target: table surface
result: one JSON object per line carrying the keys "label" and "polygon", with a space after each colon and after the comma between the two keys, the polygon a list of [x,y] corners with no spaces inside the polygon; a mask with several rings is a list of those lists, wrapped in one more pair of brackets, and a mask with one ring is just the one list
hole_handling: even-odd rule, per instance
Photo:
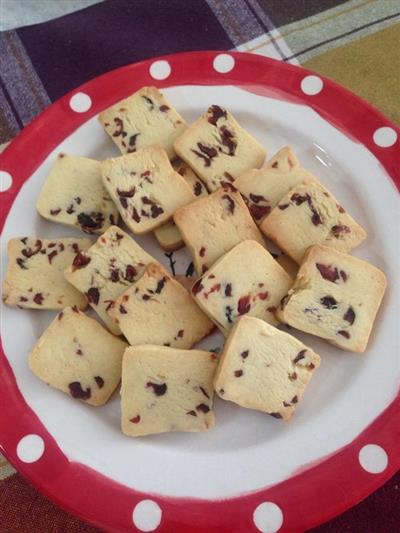
{"label": "table surface", "polygon": [[[369,101],[395,122],[400,125],[400,6],[398,0],[184,0],[107,0],[0,0],[0,145],[9,141],[49,104],[73,88],[108,70],[146,58],[181,51],[211,49],[247,51],[302,65],[337,81]],[[44,498],[18,474],[0,454],[0,533],[32,533],[32,515],[35,521],[35,531],[42,533],[65,532],[73,533],[98,531],[64,512]],[[336,533],[340,531],[371,533],[393,533],[400,530],[400,472],[388,483],[357,506],[330,522],[314,529],[312,533]]]}

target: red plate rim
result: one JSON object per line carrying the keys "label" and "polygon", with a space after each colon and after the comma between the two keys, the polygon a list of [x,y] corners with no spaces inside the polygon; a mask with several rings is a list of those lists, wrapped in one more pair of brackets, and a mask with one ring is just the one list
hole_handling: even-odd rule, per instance
{"label": "red plate rim", "polygon": [[[274,504],[275,525],[264,531],[292,532],[303,531],[324,522],[354,505],[378,488],[400,468],[398,445],[400,438],[400,393],[372,424],[348,445],[281,483],[235,498],[224,500],[207,500],[167,497],[143,493],[119,484],[79,463],[70,462],[22,396],[0,343],[0,405],[0,449],[15,467],[44,494],[64,509],[97,526],[109,531],[121,532],[150,530],[137,528],[132,515],[135,506],[143,500],[153,500],[161,509],[161,521],[156,530],[160,532],[193,532],[246,533],[259,531],[253,517],[265,518],[265,502]],[[1,194],[0,232],[22,185],[62,140],[90,118],[144,85],[167,87],[182,85],[236,85],[261,94],[274,94],[278,98],[306,104],[344,133],[362,144],[375,155],[400,191],[400,166],[395,162],[400,160],[400,130],[372,106],[341,86],[306,69],[252,54],[236,52],[205,51],[183,53],[155,58],[119,68],[86,83],[51,105],[16,137],[0,157],[0,171],[12,185]],[[368,472],[361,466],[359,456],[361,449],[370,444],[380,447],[387,458],[387,466],[379,473]],[[17,452],[18,442],[27,435],[38,435],[44,442],[44,452],[36,462],[26,463],[20,459]],[[304,79],[311,76],[319,91],[311,94]]]}

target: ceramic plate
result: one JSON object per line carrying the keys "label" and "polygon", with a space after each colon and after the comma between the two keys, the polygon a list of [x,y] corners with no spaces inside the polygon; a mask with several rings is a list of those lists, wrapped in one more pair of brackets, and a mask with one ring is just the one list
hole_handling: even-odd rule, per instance
{"label": "ceramic plate", "polygon": [[[304,531],[347,509],[379,487],[399,468],[400,416],[399,299],[399,226],[398,191],[400,184],[400,132],[385,117],[354,95],[330,81],[297,67],[254,55],[237,53],[197,52],[169,56],[124,67],[90,81],[49,107],[13,141],[0,158],[1,193],[2,265],[6,265],[6,243],[11,237],[35,234],[43,238],[74,235],[74,231],[40,218],[35,209],[36,198],[58,151],[102,159],[118,152],[97,122],[96,114],[145,85],[158,85],[189,123],[215,103],[229,108],[240,123],[265,145],[269,156],[286,144],[291,145],[305,168],[315,173],[368,232],[369,237],[354,254],[373,263],[388,275],[388,288],[366,354],[360,355],[343,352],[318,339],[292,331],[322,355],[322,363],[290,424],[216,399],[216,428],[203,434],[166,434],[137,439],[127,438],[120,431],[118,394],[103,408],[92,408],[47,387],[28,371],[27,354],[56,313],[2,308],[0,370],[0,447],[15,467],[46,495],[62,507],[105,530],[117,532],[137,531],[227,533]],[[149,252],[178,273],[186,274],[190,259],[185,249],[167,256],[150,236],[137,239]],[[214,334],[203,346],[220,347],[221,338]]]}

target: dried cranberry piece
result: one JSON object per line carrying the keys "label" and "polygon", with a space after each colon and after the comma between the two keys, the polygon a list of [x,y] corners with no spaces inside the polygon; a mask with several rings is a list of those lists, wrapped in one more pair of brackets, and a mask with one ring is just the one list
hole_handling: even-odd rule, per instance
{"label": "dried cranberry piece", "polygon": [[116,282],[117,282],[120,280],[119,269],[117,268],[112,268],[110,271],[110,280],[115,283]]}
{"label": "dried cranberry piece", "polygon": [[228,205],[228,209],[233,215],[235,207],[235,203],[233,199],[227,194],[224,194],[221,198],[227,201]]}
{"label": "dried cranberry piece", "polygon": [[42,241],[38,239],[35,243],[35,247],[34,251],[33,249],[29,247],[25,249],[24,248],[21,252],[24,257],[29,258],[35,255],[41,251],[42,247]]}
{"label": "dried cranberry piece", "polygon": [[19,299],[20,302],[27,302],[28,300],[28,298],[21,296]]}
{"label": "dried cranberry piece", "polygon": [[34,294],[33,301],[38,305],[42,305],[42,304],[44,300],[43,294],[41,292]]}
{"label": "dried cranberry piece", "polygon": [[154,104],[152,100],[148,97],[144,95],[142,95],[142,97],[149,105],[150,110],[151,112],[154,108]]}
{"label": "dried cranberry piece", "polygon": [[195,196],[200,196],[202,192],[203,188],[202,184],[198,181],[197,180],[193,188],[193,189]]}
{"label": "dried cranberry piece", "polygon": [[200,257],[204,257],[205,256],[206,248],[203,246],[202,246],[199,251],[199,255]]}
{"label": "dried cranberry piece", "polygon": [[221,118],[227,119],[227,114],[226,110],[217,105],[213,105],[209,107],[208,112],[209,117],[208,118],[208,122],[214,125],[216,125],[218,120]]}
{"label": "dried cranberry piece", "polygon": [[316,263],[316,266],[322,277],[327,280],[334,283],[335,282],[339,279],[339,273],[337,268],[330,265],[325,265],[320,263]]}
{"label": "dried cranberry piece", "polygon": [[178,331],[177,336],[178,338],[182,338],[184,335],[184,330],[182,329]]}
{"label": "dried cranberry piece", "polygon": [[249,312],[251,307],[250,300],[250,295],[246,295],[246,296],[241,297],[238,302],[237,309],[239,315],[241,315],[245,314]]}
{"label": "dried cranberry piece", "polygon": [[265,197],[261,195],[258,195],[251,193],[249,195],[250,200],[256,204],[262,201],[267,201]]}
{"label": "dried cranberry piece", "polygon": [[99,388],[103,388],[104,384],[104,380],[103,378],[99,376],[95,376],[94,378]]}
{"label": "dried cranberry piece", "polygon": [[314,211],[311,218],[312,222],[314,225],[318,225],[322,224],[322,220],[318,212]]}
{"label": "dried cranberry piece", "polygon": [[304,349],[300,351],[299,352],[293,361],[294,364],[298,363],[301,360],[305,358],[305,354],[307,350],[305,349]]}
{"label": "dried cranberry piece", "polygon": [[103,225],[104,221],[104,217],[102,213],[98,212],[93,212],[89,214],[85,213],[79,213],[77,217],[78,222],[81,227],[82,231],[90,234],[94,231],[100,229]]}
{"label": "dried cranberry piece", "polygon": [[158,281],[155,291],[156,294],[160,294],[164,287],[167,280],[166,276],[165,278],[164,276],[162,279]]}
{"label": "dried cranberry piece", "polygon": [[232,316],[233,310],[230,306],[226,306],[225,309],[225,315],[228,322],[229,323],[233,323]]}
{"label": "dried cranberry piece", "polygon": [[236,192],[237,190],[237,188],[231,183],[235,181],[235,179],[230,173],[226,172],[224,172],[224,177],[228,179],[228,182],[221,182],[222,187],[225,189],[231,190],[232,192]]}
{"label": "dried cranberry piece", "polygon": [[119,308],[119,312],[122,314],[127,314],[127,311],[125,307],[121,304],[120,304]]}
{"label": "dried cranberry piece", "polygon": [[58,316],[58,320],[61,320],[63,316],[64,312],[63,314],[63,311],[61,311]]}
{"label": "dried cranberry piece", "polygon": [[16,262],[21,269],[27,269],[26,265],[25,267],[25,262],[22,258],[18,258],[17,257]]}
{"label": "dried cranberry piece", "polygon": [[351,325],[353,325],[355,318],[356,315],[354,309],[350,306],[347,310],[343,317],[343,319],[347,321]]}
{"label": "dried cranberry piece", "polygon": [[87,298],[89,302],[94,304],[97,305],[99,301],[100,294],[98,289],[94,287],[91,287],[86,294]]}
{"label": "dried cranberry piece", "polygon": [[73,214],[75,211],[73,204],[72,204],[66,209],[66,213],[71,214]]}
{"label": "dried cranberry piece", "polygon": [[119,197],[119,199],[121,206],[125,209],[129,208],[128,207],[128,202],[126,198],[124,197]]}
{"label": "dried cranberry piece", "polygon": [[160,111],[162,112],[166,112],[170,110],[169,106],[168,106],[164,104],[165,105],[161,105],[159,108]]}
{"label": "dried cranberry piece", "polygon": [[116,117],[115,119],[114,117],[114,122],[117,128],[112,135],[114,137],[122,136],[123,138],[126,137],[127,133],[124,130],[124,124],[122,119],[118,117]]}
{"label": "dried cranberry piece", "polygon": [[345,225],[334,225],[333,227],[332,225],[331,231],[335,238],[339,238],[342,233],[346,233],[347,234],[351,232],[351,228]]}
{"label": "dried cranberry piece", "polygon": [[84,267],[91,262],[91,258],[83,254],[82,252],[78,251],[78,252],[73,261],[72,265],[75,269],[79,269]]}
{"label": "dried cranberry piece", "polygon": [[228,150],[228,152],[224,152],[226,155],[233,156],[235,153],[237,147],[237,143],[232,139],[234,139],[234,135],[226,126],[222,126],[220,129],[221,137],[221,141],[222,145],[226,146]]}
{"label": "dried cranberry piece", "polygon": [[78,196],[74,198],[75,202],[79,205],[81,204],[81,198]]}
{"label": "dried cranberry piece", "polygon": [[344,330],[339,330],[337,333],[342,336],[346,338],[347,339],[351,338],[350,337],[350,333]]}
{"label": "dried cranberry piece", "polygon": [[164,211],[162,207],[156,205],[152,205],[151,208],[151,214],[152,218],[156,218],[160,215],[164,213]]}
{"label": "dried cranberry piece", "polygon": [[337,208],[340,213],[344,213],[346,212],[345,210],[341,205],[337,204],[336,203]]}
{"label": "dried cranberry piece", "polygon": [[291,201],[295,203],[298,207],[299,206],[305,202],[307,202],[310,197],[308,194],[302,195],[301,195],[298,193],[294,193],[291,197]]}
{"label": "dried cranberry piece", "polygon": [[292,381],[297,380],[297,376],[298,377],[296,372],[292,372],[294,373],[288,374],[288,376],[290,381]]}
{"label": "dried cranberry piece", "polygon": [[132,187],[130,190],[124,191],[117,188],[117,193],[119,197],[130,198],[131,198],[135,195],[136,189],[136,187]]}
{"label": "dried cranberry piece", "polygon": [[57,208],[59,209],[54,209],[50,210],[50,214],[54,216],[58,215],[61,211],[61,208]]}
{"label": "dried cranberry piece", "polygon": [[199,411],[203,412],[205,414],[209,412],[210,411],[210,407],[207,405],[203,403],[200,404],[196,406],[196,410]]}
{"label": "dried cranberry piece", "polygon": [[252,216],[255,220],[259,220],[268,215],[271,211],[271,207],[269,206],[264,206],[252,204],[250,204],[249,209],[250,212]]}
{"label": "dried cranberry piece", "polygon": [[239,378],[240,377],[243,375],[243,370],[238,370],[234,371],[234,373],[235,377]]}
{"label": "dried cranberry piece", "polygon": [[73,398],[85,400],[89,399],[91,396],[91,389],[89,386],[88,388],[84,390],[80,382],[72,382],[68,385],[70,392],[70,393]]}
{"label": "dried cranberry piece", "polygon": [[197,415],[195,411],[193,410],[190,411],[185,414],[192,416],[197,417]]}
{"label": "dried cranberry piece", "polygon": [[267,299],[269,295],[268,291],[263,292],[259,293],[258,292],[258,296],[260,300],[265,300]]}
{"label": "dried cranberry piece", "polygon": [[325,296],[321,298],[320,301],[323,306],[328,309],[336,309],[337,307],[337,303],[336,299],[331,296]]}
{"label": "dried cranberry piece", "polygon": [[131,422],[136,424],[139,423],[141,419],[140,415],[136,415],[136,416],[130,419],[130,423]]}
{"label": "dried cranberry piece", "polygon": [[279,205],[278,206],[280,210],[284,210],[288,208],[290,204],[288,203]]}
{"label": "dried cranberry piece", "polygon": [[202,291],[204,287],[201,282],[202,281],[201,278],[200,279],[196,281],[191,290],[193,295],[195,295]]}
{"label": "dried cranberry piece", "polygon": [[226,283],[225,292],[225,296],[227,297],[231,297],[232,295],[232,285],[233,284],[229,283],[227,285]]}
{"label": "dried cranberry piece", "polygon": [[199,386],[199,388],[203,394],[203,395],[209,399],[210,397],[206,390],[201,386]]}
{"label": "dried cranberry piece", "polygon": [[246,351],[242,351],[241,354],[240,354],[243,359],[246,359],[247,358],[249,354],[249,350],[244,350]]}
{"label": "dried cranberry piece", "polygon": [[48,256],[48,260],[51,265],[53,259],[57,254],[58,256],[58,252],[55,250],[51,252]]}
{"label": "dried cranberry piece", "polygon": [[278,419],[282,419],[283,418],[281,414],[277,412],[273,412],[275,413],[267,413],[271,416]]}
{"label": "dried cranberry piece", "polygon": [[125,270],[125,274],[124,276],[126,281],[131,282],[133,281],[137,274],[137,272],[136,268],[132,265],[127,265]]}
{"label": "dried cranberry piece", "polygon": [[140,222],[141,218],[137,211],[138,210],[134,207],[133,206],[131,216],[134,221],[138,223]]}
{"label": "dried cranberry piece", "polygon": [[167,391],[167,387],[166,383],[161,384],[157,384],[152,382],[148,382],[146,385],[147,388],[152,388],[154,393],[156,396],[160,396],[164,395]]}
{"label": "dried cranberry piece", "polygon": [[204,160],[204,165],[208,168],[211,164],[212,158],[217,157],[218,153],[216,149],[212,147],[208,147],[203,144],[199,142],[197,144],[198,148],[200,151],[193,149],[191,149],[191,151]]}
{"label": "dried cranberry piece", "polygon": [[137,133],[129,137],[129,147],[127,151],[129,153],[135,152],[136,150],[136,144],[137,138],[139,135],[139,133]]}
{"label": "dried cranberry piece", "polygon": [[298,399],[297,395],[296,395],[292,398],[291,403],[294,404],[298,403]]}

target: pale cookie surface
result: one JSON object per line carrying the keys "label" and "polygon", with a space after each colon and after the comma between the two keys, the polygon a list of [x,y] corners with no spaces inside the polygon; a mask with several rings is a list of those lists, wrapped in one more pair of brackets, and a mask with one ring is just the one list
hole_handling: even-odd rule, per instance
{"label": "pale cookie surface", "polygon": [[285,196],[281,200],[268,217],[263,220],[260,226],[261,231],[297,263],[301,262],[306,251],[310,246],[318,244],[325,245],[344,252],[348,252],[362,242],[367,235],[364,229],[354,220],[328,191],[315,180],[309,180],[296,186]]}
{"label": "pale cookie surface", "polygon": [[61,238],[46,240],[35,237],[12,238],[8,244],[8,256],[9,260],[7,272],[3,285],[3,302],[13,307],[39,309],[61,309],[70,305],[76,305],[83,309],[87,307],[86,297],[64,279],[64,270],[71,265],[77,253],[87,250],[92,243],[89,239]]}
{"label": "pale cookie surface", "polygon": [[199,275],[205,272],[214,262],[240,242],[244,240],[255,240],[264,246],[264,241],[262,236],[251,216],[239,192],[230,186],[222,188],[212,194],[178,210],[174,215],[174,219],[193,258],[196,270]]}
{"label": "pale cookie surface", "polygon": [[265,158],[266,152],[259,142],[241,127],[230,113],[225,109],[216,105],[212,105],[205,114],[191,125],[175,142],[174,147],[179,157],[192,167],[195,172],[205,183],[209,191],[214,191],[224,182],[232,182],[242,173],[252,168],[257,168],[261,166]]}
{"label": "pale cookie surface", "polygon": [[235,181],[234,184],[242,194],[255,221],[259,224],[263,220],[286,194],[296,185],[307,179],[314,179],[311,173],[301,167],[297,158],[289,147],[284,147],[269,161],[266,166],[260,169],[252,169],[238,177]]}
{"label": "pale cookie surface", "polygon": [[[165,224],[155,229],[154,234],[158,242],[163,249],[167,251],[174,251],[184,246],[183,240],[178,228],[173,221],[170,221]],[[175,169],[185,180],[191,187],[196,198],[198,198],[209,195],[208,194],[206,187],[187,164],[178,160],[173,166]]]}
{"label": "pale cookie surface", "polygon": [[170,160],[176,156],[173,147],[174,140],[183,133],[187,126],[184,120],[156,87],[144,87],[126,99],[119,102],[106,110],[99,115],[99,121],[105,130],[123,154],[134,152],[139,149],[156,144],[161,145],[166,151]]}
{"label": "pale cookie surface", "polygon": [[197,303],[208,315],[225,335],[227,334],[239,317],[245,314],[260,318],[272,324],[278,324],[274,314],[282,299],[287,293],[292,284],[293,280],[264,247],[254,241],[243,241],[223,256],[208,270],[206,274],[195,283],[192,289],[192,293]]}
{"label": "pale cookie surface", "polygon": [[147,264],[156,261],[146,252],[127,234],[118,227],[112,226],[101,236],[91,248],[84,253],[78,255],[65,273],[66,279],[87,297],[89,303],[106,324],[109,330],[116,334],[121,334],[120,329],[109,316],[107,311],[118,297],[136,280],[142,275]]}
{"label": "pale cookie surface", "polygon": [[298,329],[323,338],[343,349],[359,352],[365,351],[374,321],[386,288],[386,279],[384,274],[374,266],[359,259],[324,246],[313,246],[307,253],[287,297],[283,300],[282,309],[278,313],[280,319]]}
{"label": "pale cookie surface", "polygon": [[213,379],[217,364],[216,354],[199,350],[184,350],[148,345],[127,348],[123,360],[121,396],[122,430],[126,435],[137,436],[174,431],[182,431],[195,432],[204,431],[214,426],[215,420],[212,408],[213,400]]}
{"label": "pale cookie surface", "polygon": [[140,150],[132,154],[106,160],[101,164],[103,181],[109,193],[119,210],[122,218],[131,231],[138,234],[147,233],[171,219],[176,209],[193,201],[195,197],[189,185],[172,167],[165,151],[160,146],[152,146]]}
{"label": "pale cookie surface", "polygon": [[308,384],[315,370],[320,365],[320,357],[314,352],[297,339],[286,333],[281,331],[261,320],[253,317],[242,317],[233,328],[226,342],[215,378],[215,390],[220,397],[238,404],[243,407],[263,411],[276,418],[287,420],[290,419]]}
{"label": "pale cookie surface", "polygon": [[41,190],[37,203],[37,209],[41,216],[49,220],[77,228],[88,234],[97,233],[102,233],[112,224],[117,224],[119,216],[118,211],[103,184],[101,173],[101,163],[92,159],[64,154],[59,154]]}
{"label": "pale cookie surface", "polygon": [[29,366],[33,373],[47,384],[89,404],[96,406],[102,405],[107,402],[119,383],[121,377],[122,357],[127,344],[104,329],[98,322],[82,313],[75,307],[69,307],[62,310],[38,340],[29,357]]}
{"label": "pale cookie surface", "polygon": [[116,300],[114,305],[109,309],[109,314],[116,322],[131,345],[149,344],[162,345],[181,348],[190,348],[213,330],[213,324],[195,303],[188,292],[178,281],[174,280],[160,264],[149,264],[141,278]]}

